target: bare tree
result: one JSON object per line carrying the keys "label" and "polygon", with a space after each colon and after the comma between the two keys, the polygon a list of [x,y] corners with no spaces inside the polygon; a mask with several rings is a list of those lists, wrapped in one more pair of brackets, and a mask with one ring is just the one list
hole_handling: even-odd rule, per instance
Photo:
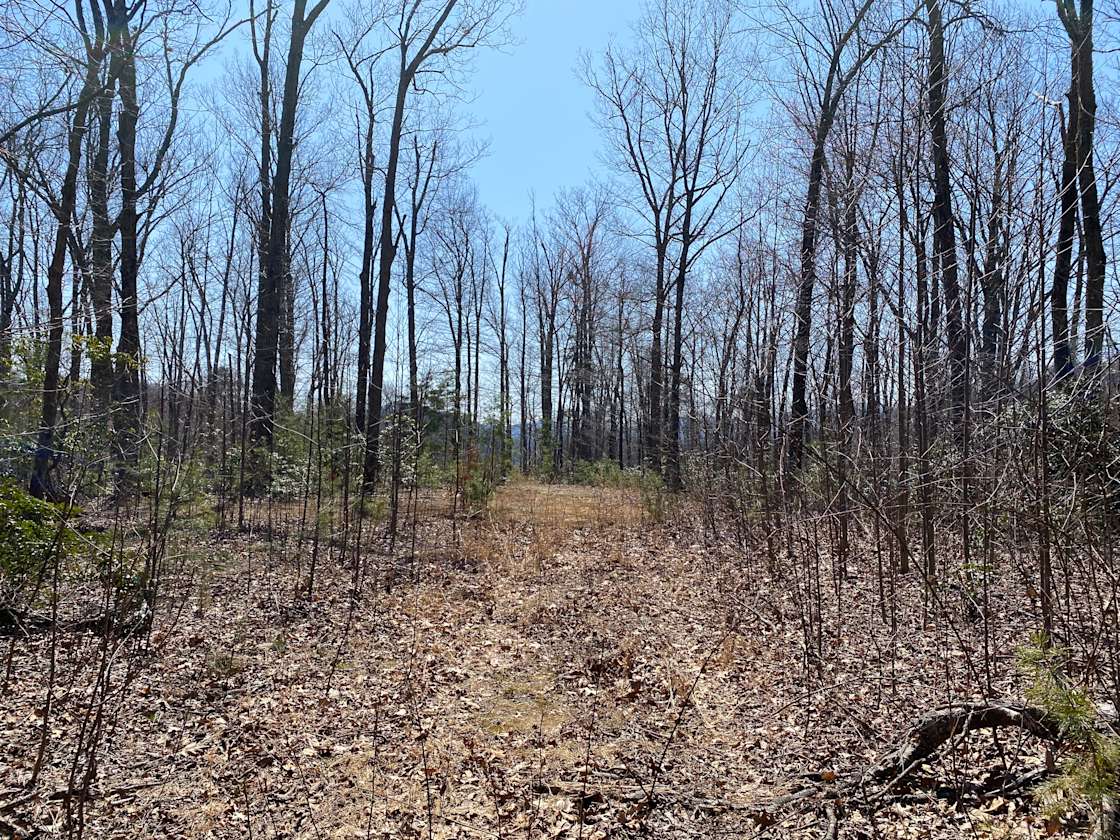
{"label": "bare tree", "polygon": [[[871,26],[868,16],[875,4],[870,0],[863,0],[857,6],[820,4],[820,19],[828,39],[796,38],[797,49],[808,58],[815,46],[822,51],[817,56],[825,65],[823,82],[818,76],[804,76],[805,99],[813,110],[811,116],[811,145],[805,203],[801,226],[800,267],[795,315],[796,329],[793,345],[793,364],[791,406],[791,424],[787,455],[789,467],[796,469],[801,466],[808,413],[807,386],[814,292],[817,276],[818,223],[825,163],[826,143],[846,93],[870,59],[902,30],[911,18],[893,19],[880,26]],[[786,9],[782,20],[794,32],[807,24],[796,22],[792,10]]]}
{"label": "bare tree", "polygon": [[271,443],[275,417],[277,388],[276,369],[281,313],[281,288],[287,268],[285,259],[290,213],[290,183],[295,140],[296,113],[300,94],[300,72],[307,36],[330,0],[319,0],[308,12],[306,0],[294,0],[288,55],[286,65],[280,124],[278,129],[276,166],[271,186],[267,261],[258,292],[253,368],[253,409],[252,428],[254,440],[259,443]]}
{"label": "bare tree", "polygon": [[423,74],[444,72],[462,53],[492,42],[499,36],[512,10],[505,0],[398,0],[399,7],[392,17],[391,30],[392,48],[398,57],[395,94],[389,133],[380,221],[378,286],[373,323],[374,329],[367,416],[367,441],[364,471],[367,482],[375,480],[378,469],[377,441],[382,407],[389,300],[392,271],[396,253],[396,192],[408,95]]}

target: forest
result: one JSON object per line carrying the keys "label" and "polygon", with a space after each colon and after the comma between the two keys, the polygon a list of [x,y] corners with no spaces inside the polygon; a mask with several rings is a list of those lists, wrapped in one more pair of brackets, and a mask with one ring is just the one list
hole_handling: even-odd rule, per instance
{"label": "forest", "polygon": [[587,178],[537,194],[543,170],[495,160],[526,201],[520,215],[493,207],[478,68],[485,57],[528,50],[521,23],[556,0],[7,0],[0,8],[0,838],[567,838],[1120,838],[1120,400],[1115,243],[1120,172],[1120,3],[1101,0],[626,0],[628,26],[595,41],[596,4],[571,3],[569,25],[595,46],[572,50],[562,84],[591,102]]}

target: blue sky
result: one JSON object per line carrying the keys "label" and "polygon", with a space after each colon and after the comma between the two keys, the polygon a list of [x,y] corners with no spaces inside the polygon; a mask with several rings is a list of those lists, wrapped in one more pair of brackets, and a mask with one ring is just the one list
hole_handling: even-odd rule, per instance
{"label": "blue sky", "polygon": [[476,59],[473,83],[477,99],[463,107],[478,125],[475,133],[489,141],[488,156],[475,165],[473,174],[482,202],[498,216],[515,222],[527,218],[531,205],[530,193],[535,193],[538,208],[548,208],[557,189],[584,184],[591,173],[600,169],[601,134],[591,119],[595,100],[578,75],[581,51],[598,55],[613,35],[628,40],[630,22],[639,16],[641,0],[525,0],[526,9],[510,24],[517,42],[501,51],[486,50]]}

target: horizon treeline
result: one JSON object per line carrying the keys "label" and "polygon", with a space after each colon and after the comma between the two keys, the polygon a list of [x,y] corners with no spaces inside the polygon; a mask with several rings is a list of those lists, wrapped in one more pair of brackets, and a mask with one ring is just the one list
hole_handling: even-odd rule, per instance
{"label": "horizon treeline", "polygon": [[779,2],[762,8],[726,0],[647,0],[631,28],[598,53],[572,57],[579,81],[594,93],[606,175],[548,197],[527,219],[500,219],[480,202],[471,167],[486,150],[470,129],[472,56],[511,45],[520,5],[512,0],[257,0],[228,6],[169,0],[15,1],[6,8],[0,63],[0,415],[4,471],[39,497],[130,493],[143,483],[146,458],[196,461],[210,489],[254,495],[275,487],[279,454],[297,462],[314,447],[365,492],[399,481],[403,448],[460,487],[479,469],[491,483],[511,469],[562,477],[593,461],[646,470],[675,491],[737,468],[787,490],[822,470],[840,494],[890,485],[896,526],[946,470],[968,495],[1007,431],[1031,435],[1046,456],[1051,412],[1086,411],[1109,381],[1115,287],[1110,269],[1117,149],[1111,9],[1064,0],[1034,6],[936,1]]}

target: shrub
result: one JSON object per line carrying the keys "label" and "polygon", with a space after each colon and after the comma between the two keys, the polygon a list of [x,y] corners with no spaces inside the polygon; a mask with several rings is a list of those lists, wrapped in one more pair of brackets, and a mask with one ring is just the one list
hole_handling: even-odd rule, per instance
{"label": "shrub", "polygon": [[1051,475],[1058,480],[1076,478],[1084,498],[1092,505],[1099,504],[1114,512],[1120,510],[1120,434],[1108,403],[1093,390],[1075,388],[1068,391],[1061,391],[1048,397],[1048,409],[1050,417],[1048,459]]}
{"label": "shrub", "polygon": [[469,470],[464,482],[464,496],[468,514],[473,515],[480,513],[484,510],[494,493],[495,487],[493,482],[484,470],[474,468]]}
{"label": "shrub", "polygon": [[661,477],[655,472],[644,470],[638,475],[638,485],[641,503],[646,515],[652,522],[657,523],[664,521],[667,511],[667,490]]}
{"label": "shrub", "polygon": [[445,488],[454,482],[454,470],[452,465],[438,461],[428,447],[423,447],[417,460],[416,471],[416,486],[430,489]]}
{"label": "shrub", "polygon": [[379,462],[381,466],[381,479],[384,484],[389,484],[397,474],[401,487],[415,487],[419,483],[421,438],[415,419],[411,414],[394,413],[383,420],[383,425],[379,438]]}
{"label": "shrub", "polygon": [[0,606],[10,606],[28,582],[40,576],[56,551],[66,554],[73,546],[75,535],[61,518],[59,509],[53,504],[34,498],[13,482],[4,481],[0,483]]}
{"label": "shrub", "polygon": [[633,486],[636,476],[632,473],[623,470],[616,461],[609,459],[600,459],[593,461],[576,461],[571,469],[570,479],[572,483],[597,487],[620,487]]}
{"label": "shrub", "polygon": [[1041,797],[1047,818],[1053,823],[1072,810],[1087,808],[1105,820],[1120,789],[1120,738],[1101,727],[1096,707],[1087,693],[1072,683],[1066,674],[1067,652],[1061,648],[1049,646],[1045,637],[1039,633],[1019,655],[1020,662],[1030,681],[1027,691],[1028,700],[1060,723],[1064,742],[1072,753],[1063,764],[1060,773],[1043,788]]}

